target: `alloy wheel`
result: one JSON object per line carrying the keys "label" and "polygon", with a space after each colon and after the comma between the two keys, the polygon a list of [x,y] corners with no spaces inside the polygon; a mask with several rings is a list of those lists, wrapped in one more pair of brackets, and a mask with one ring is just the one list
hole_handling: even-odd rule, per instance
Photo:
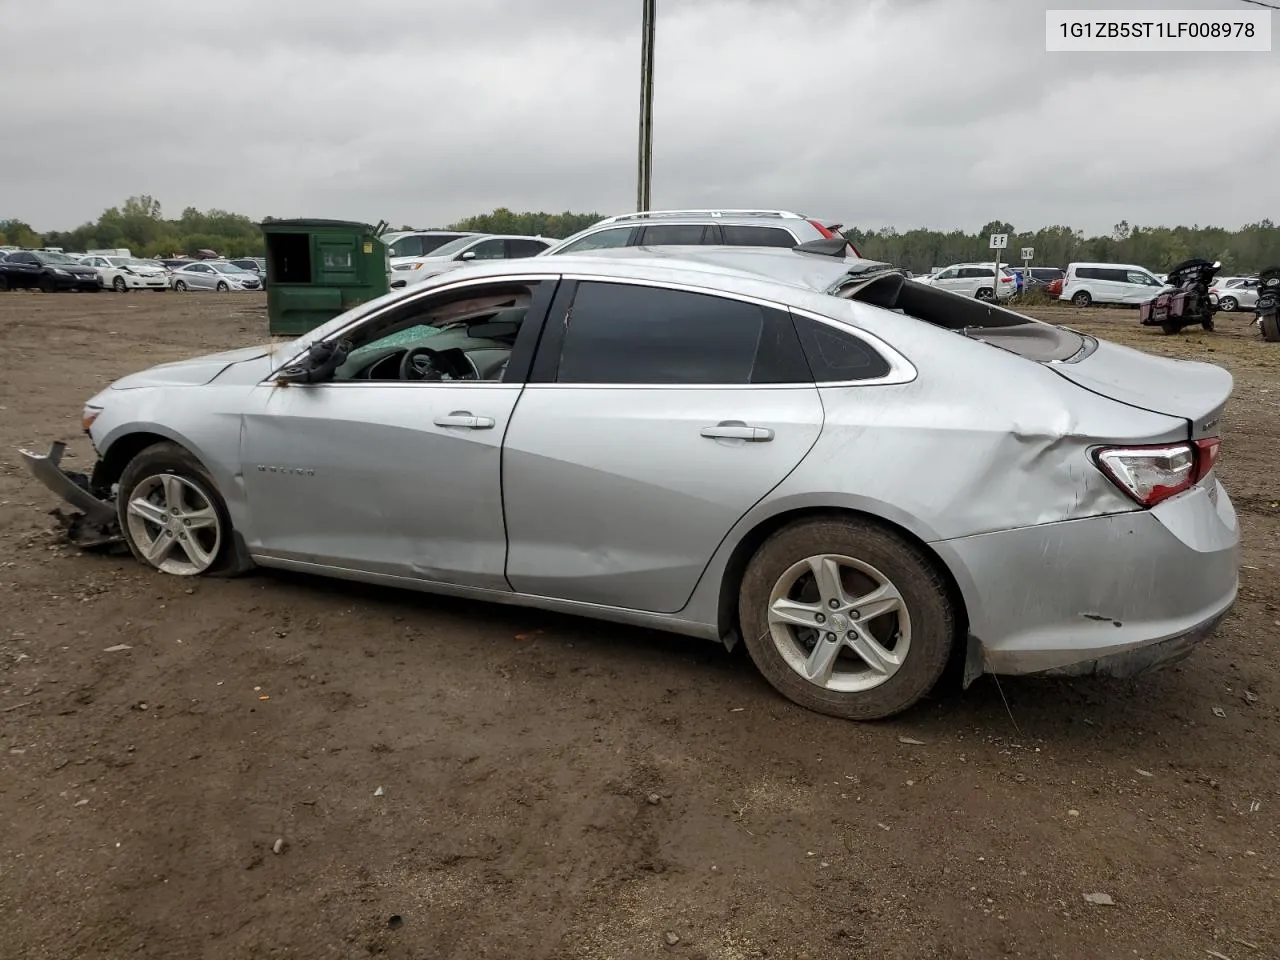
{"label": "alloy wheel", "polygon": [[175,474],[165,473],[149,476],[134,487],[126,511],[128,530],[131,540],[148,563],[165,573],[184,576],[198,575],[209,569],[218,557],[222,541],[222,525],[217,511],[208,495],[193,481]]}
{"label": "alloy wheel", "polygon": [[874,689],[889,680],[904,665],[911,643],[911,622],[902,594],[886,575],[869,564],[849,556],[824,554],[806,558],[787,569],[776,582],[769,597],[768,621],[770,637],[787,666],[809,682],[834,692],[860,692]]}

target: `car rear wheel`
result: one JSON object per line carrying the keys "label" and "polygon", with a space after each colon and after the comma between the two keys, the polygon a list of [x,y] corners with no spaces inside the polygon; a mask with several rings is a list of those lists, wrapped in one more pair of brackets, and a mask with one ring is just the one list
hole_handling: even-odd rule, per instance
{"label": "car rear wheel", "polygon": [[1086,291],[1080,291],[1072,296],[1071,301],[1076,307],[1089,307],[1092,303],[1092,296]]}
{"label": "car rear wheel", "polygon": [[112,287],[118,293],[123,293],[127,292],[127,285],[123,277],[118,276],[113,280]]}
{"label": "car rear wheel", "polygon": [[181,576],[221,573],[228,570],[233,553],[230,521],[224,503],[205,467],[189,452],[179,445],[165,442],[151,446],[137,455],[127,466],[120,477],[117,508],[121,530],[134,556],[145,564],[164,573]]}
{"label": "car rear wheel", "polygon": [[1238,308],[1239,304],[1237,300],[1233,297],[1228,296],[1220,299],[1218,306],[1221,311],[1228,312],[1233,312]]}
{"label": "car rear wheel", "polygon": [[173,289],[178,292],[185,292],[188,288],[186,283],[182,280],[178,280],[173,284]]}
{"label": "car rear wheel", "polygon": [[995,296],[994,292],[991,288],[983,287],[978,289],[975,295],[976,299],[990,302],[995,300]]}
{"label": "car rear wheel", "polygon": [[224,293],[229,291],[229,285],[225,282],[219,281],[216,287],[217,292]]}
{"label": "car rear wheel", "polygon": [[739,591],[739,616],[745,644],[759,670],[775,689],[794,702],[817,712],[848,719],[865,720],[887,717],[907,709],[925,696],[941,677],[953,647],[957,621],[945,584],[928,557],[915,545],[874,523],[850,518],[825,518],[798,522],[773,534],[750,560]]}

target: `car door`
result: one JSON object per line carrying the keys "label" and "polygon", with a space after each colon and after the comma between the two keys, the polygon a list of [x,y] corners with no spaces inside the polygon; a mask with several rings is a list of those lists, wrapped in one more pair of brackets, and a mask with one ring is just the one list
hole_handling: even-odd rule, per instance
{"label": "car door", "polygon": [[[501,444],[521,390],[538,331],[557,280],[544,278],[527,281],[469,281],[421,294],[382,310],[347,334],[357,347],[332,379],[314,384],[261,384],[255,389],[243,418],[241,460],[249,518],[245,533],[250,551],[266,559],[509,591],[504,574],[506,539],[501,490]],[[512,357],[499,380],[405,381],[395,374],[407,348],[429,344]],[[483,316],[509,306],[520,316],[501,337],[515,339],[515,349],[480,328],[441,330],[442,323],[469,310]]]}
{"label": "car door", "polygon": [[457,255],[455,259],[461,261],[476,261],[499,260],[506,258],[506,241],[502,238],[488,238],[478,241]]}
{"label": "car door", "polygon": [[952,267],[942,271],[932,279],[932,285],[942,289],[954,292],[961,292],[959,288],[961,283],[959,268]]}
{"label": "car door", "polygon": [[788,475],[810,450],[822,429],[823,409],[787,312],[728,296],[624,281],[565,281],[549,316],[531,376],[512,417],[503,452],[503,491],[508,537],[507,578],[517,592],[657,612],[676,612],[686,604],[711,556],[733,525]]}
{"label": "car door", "polygon": [[36,258],[30,252],[20,251],[9,254],[6,260],[7,268],[6,272],[8,282],[11,287],[20,288],[34,287],[38,285],[42,272],[42,266]]}
{"label": "car door", "polygon": [[506,239],[506,259],[518,259],[532,257],[542,252],[550,246],[546,241],[514,237]]}
{"label": "car door", "polygon": [[1121,302],[1132,304],[1139,304],[1153,299],[1161,287],[1155,277],[1144,271],[1136,270],[1127,270],[1125,274],[1126,281],[1123,294],[1125,299]]}

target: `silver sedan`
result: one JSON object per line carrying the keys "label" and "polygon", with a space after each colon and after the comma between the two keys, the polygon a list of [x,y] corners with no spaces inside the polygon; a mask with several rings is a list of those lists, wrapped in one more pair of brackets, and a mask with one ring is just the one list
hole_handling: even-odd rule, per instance
{"label": "silver sedan", "polygon": [[473,265],[358,307],[289,344],[241,349],[128,375],[87,401],[83,421],[100,459],[88,481],[74,482],[58,469],[61,447],[24,457],[38,479],[82,510],[70,533],[81,544],[123,540],[144,565],[179,577],[275,567],[650,626],[746,648],[763,675],[784,695],[813,710],[860,720],[904,711],[932,689],[952,659],[964,662],[966,683],[983,672],[1129,675],[1185,655],[1214,629],[1236,599],[1238,531],[1234,510],[1213,469],[1232,378],[1218,366],[1154,357],[909,280],[886,265],[783,250],[657,248]]}
{"label": "silver sedan", "polygon": [[1219,310],[1230,312],[1240,309],[1253,309],[1257,302],[1259,294],[1259,281],[1257,277],[1229,277],[1217,279],[1209,292],[1217,294]]}
{"label": "silver sedan", "polygon": [[262,284],[257,274],[226,261],[209,260],[193,262],[174,270],[170,279],[174,291],[183,292],[190,290],[212,290],[220,292],[239,291],[257,291],[262,289]]}

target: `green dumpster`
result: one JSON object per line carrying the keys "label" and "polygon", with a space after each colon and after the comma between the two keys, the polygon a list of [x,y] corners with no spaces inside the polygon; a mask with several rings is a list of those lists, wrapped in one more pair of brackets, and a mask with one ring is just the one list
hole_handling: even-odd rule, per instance
{"label": "green dumpster", "polygon": [[370,225],[357,222],[317,219],[269,220],[261,224],[266,246],[269,333],[276,335],[298,335],[307,332],[352,307],[388,293],[388,255],[380,236],[387,224]]}

